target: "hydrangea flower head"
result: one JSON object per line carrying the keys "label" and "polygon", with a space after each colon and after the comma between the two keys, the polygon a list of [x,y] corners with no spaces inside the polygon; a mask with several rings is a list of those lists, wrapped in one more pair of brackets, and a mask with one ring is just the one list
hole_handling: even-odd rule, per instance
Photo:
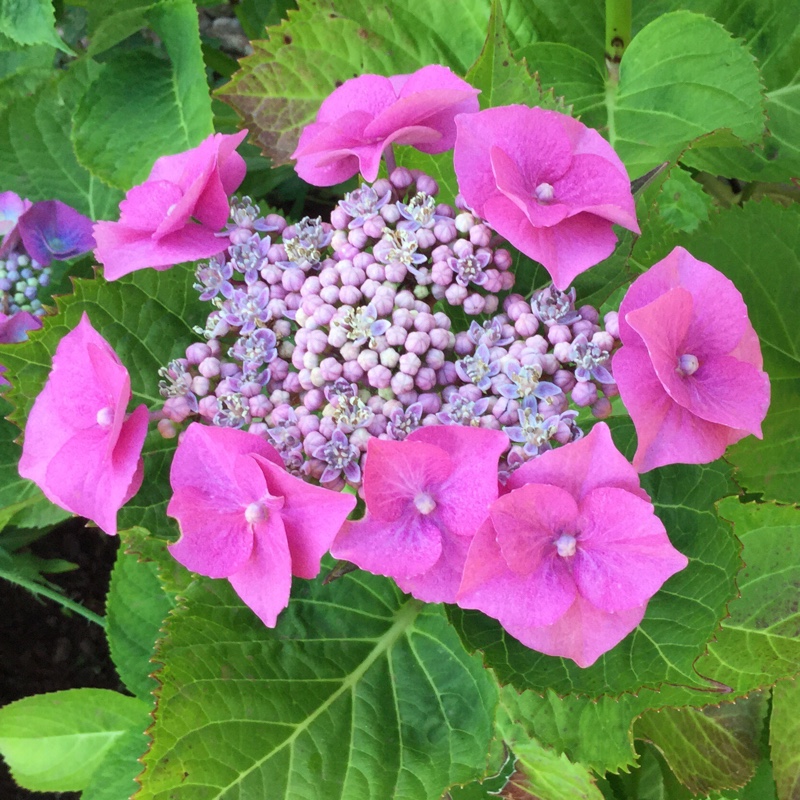
{"label": "hydrangea flower head", "polygon": [[363,569],[394,578],[402,590],[428,602],[453,602],[459,585],[463,564],[471,540],[498,494],[498,459],[508,445],[508,438],[499,431],[453,425],[421,427],[401,441],[369,439],[363,485],[368,515],[361,521],[346,523],[330,551],[334,557],[352,561]]}
{"label": "hydrangea flower head", "polygon": [[385,149],[393,144],[411,145],[423,152],[435,154],[451,149],[455,141],[454,115],[478,111],[477,90],[441,65],[429,65],[411,74],[388,77],[368,74],[349,80],[335,90],[322,104],[315,121],[304,129],[292,158],[297,159],[296,170],[302,179],[317,186],[330,186],[346,180],[360,172],[367,182],[373,182],[377,177],[380,159]]}
{"label": "hydrangea flower head", "polygon": [[27,253],[42,266],[48,266],[53,259],[66,260],[90,251],[95,244],[92,232],[93,223],[89,218],[81,214],[70,206],[56,200],[36,202],[22,214],[17,223],[17,230]]}
{"label": "hydrangea flower head", "polygon": [[613,358],[614,376],[638,434],[638,448],[632,463],[641,472],[670,463],[707,463],[722,456],[727,446],[752,433],[761,438],[761,425],[769,405],[770,387],[763,365],[758,337],[750,323],[744,301],[732,282],[712,266],[699,261],[682,248],[678,248],[633,282],[621,304],[619,318],[620,335],[623,345]]}
{"label": "hydrangea flower head", "polygon": [[35,481],[50,500],[68,511],[91,519],[108,534],[115,535],[117,512],[140,488],[143,472],[141,454],[148,423],[148,411],[143,404],[126,416],[126,409],[131,397],[129,374],[108,343],[92,326],[85,313],[77,327],[61,339],[53,357],[53,368],[43,389],[35,401],[28,418],[19,468],[20,475]]}
{"label": "hydrangea flower head", "polygon": [[648,601],[668,578],[685,567],[689,561],[673,547],[645,492],[641,489],[636,471],[614,447],[607,424],[598,422],[588,436],[523,464],[510,477],[506,487],[509,491],[494,502],[469,551],[457,600],[460,607],[477,609],[499,620],[506,630],[525,645],[543,653],[573,659],[580,667],[586,667],[630,633],[641,621]]}
{"label": "hydrangea flower head", "polygon": [[476,114],[460,115],[456,120],[458,131],[454,159],[459,188],[467,204],[502,236],[524,253],[541,263],[548,270],[557,289],[565,290],[577,275],[606,258],[613,252],[617,238],[611,226],[617,224],[638,233],[633,197],[625,168],[609,144],[594,130],[566,115],[553,111],[513,105],[488,109]]}
{"label": "hydrangea flower head", "polygon": [[193,150],[157,159],[146,182],[130,189],[120,205],[120,220],[116,222],[98,222],[94,228],[97,260],[104,265],[106,279],[113,280],[133,271],[147,267],[163,270],[182,262],[210,258],[225,248],[225,242],[216,235],[225,226],[230,210],[229,198],[242,182],[246,168],[244,160],[235,150],[247,134],[246,130],[234,135],[212,134]]}
{"label": "hydrangea flower head", "polygon": [[275,448],[258,436],[230,428],[218,428],[192,423],[186,431],[174,456],[170,476],[173,493],[166,513],[178,519],[182,537],[169,547],[172,555],[188,569],[213,578],[227,578],[239,596],[267,626],[273,627],[281,610],[288,605],[292,575],[308,579],[318,575],[321,560],[356,501],[353,496],[311,485],[289,474]]}

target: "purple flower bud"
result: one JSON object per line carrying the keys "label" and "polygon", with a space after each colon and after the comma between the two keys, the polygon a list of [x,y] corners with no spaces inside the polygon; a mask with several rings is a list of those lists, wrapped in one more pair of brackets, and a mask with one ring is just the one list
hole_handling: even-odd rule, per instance
{"label": "purple flower bud", "polygon": [[571,342],[573,337],[572,332],[567,325],[559,324],[555,324],[550,326],[547,332],[547,339],[554,345],[566,342]]}
{"label": "purple flower bud", "polygon": [[380,364],[372,367],[367,374],[367,379],[370,385],[371,386],[379,390],[389,388],[391,382],[392,376],[390,369]]}
{"label": "purple flower bud", "polygon": [[483,313],[486,303],[485,297],[474,292],[464,299],[463,306],[465,313],[472,315],[477,315]]}
{"label": "purple flower bud", "polygon": [[250,398],[248,404],[251,416],[254,418],[266,418],[274,408],[268,397],[262,394],[258,394],[255,396]]}
{"label": "purple flower bud", "polygon": [[342,374],[345,379],[352,382],[357,382],[362,378],[364,371],[356,361],[347,361],[343,366],[343,370]]}
{"label": "purple flower bud", "polygon": [[572,391],[571,398],[574,403],[580,407],[584,407],[589,406],[596,402],[598,398],[597,389],[593,383],[587,381],[583,382],[578,382]]}
{"label": "purple flower bud", "polygon": [[211,420],[215,417],[219,410],[219,404],[216,396],[210,395],[199,400],[198,405],[198,412],[204,419]]}
{"label": "purple flower bud", "polygon": [[426,366],[420,368],[416,374],[414,383],[418,390],[424,392],[428,392],[435,388],[437,382],[436,375],[436,370],[430,367]]}
{"label": "purple flower bud", "polygon": [[194,365],[198,365],[212,354],[212,351],[208,344],[198,342],[189,346],[186,351],[186,359],[189,364]]}
{"label": "purple flower bud", "polygon": [[214,378],[220,375],[220,360],[214,357],[206,357],[198,366],[198,372],[203,376],[207,378]]}
{"label": "purple flower bud", "polygon": [[199,375],[192,378],[191,389],[192,393],[199,397],[203,397],[208,394],[210,387],[209,379]]}
{"label": "purple flower bud", "polygon": [[405,349],[409,352],[418,356],[423,355],[429,349],[431,342],[430,337],[427,333],[420,331],[413,331],[408,334],[405,343]]}
{"label": "purple flower bud", "polygon": [[447,287],[445,294],[447,301],[452,305],[461,305],[464,301],[468,294],[468,289],[455,283]]}
{"label": "purple flower bud", "polygon": [[396,167],[389,176],[389,180],[393,187],[401,191],[406,189],[415,181],[410,171],[404,167]]}
{"label": "purple flower bud", "polygon": [[441,220],[436,223],[433,229],[433,233],[437,241],[444,243],[449,243],[456,239],[458,233],[453,220]]}
{"label": "purple flower bud", "polygon": [[606,331],[598,331],[593,334],[591,341],[592,344],[609,353],[613,349],[615,342],[614,337]]}

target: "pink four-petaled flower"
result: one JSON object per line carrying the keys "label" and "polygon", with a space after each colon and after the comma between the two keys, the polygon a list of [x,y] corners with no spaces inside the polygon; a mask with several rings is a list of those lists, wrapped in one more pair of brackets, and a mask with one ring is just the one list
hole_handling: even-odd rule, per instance
{"label": "pink four-petaled flower", "polygon": [[508,436],[498,431],[453,425],[420,427],[402,441],[369,439],[363,484],[367,513],[363,520],[346,524],[331,548],[333,557],[350,560],[365,570],[394,578],[400,588],[427,602],[453,602],[460,582],[462,569],[471,540],[498,494],[498,458],[508,446]]}
{"label": "pink four-petaled flower", "polygon": [[385,149],[393,144],[410,145],[425,153],[441,153],[452,148],[456,134],[454,120],[456,114],[478,111],[478,91],[442,65],[429,65],[411,74],[388,77],[369,74],[348,80],[334,91],[322,104],[314,122],[305,127],[292,158],[297,159],[296,170],[301,178],[314,185],[327,186],[344,181],[360,172],[367,181],[374,181],[378,173],[380,159]]}
{"label": "pink four-petaled flower", "polygon": [[458,133],[454,156],[454,164],[460,190],[467,204],[493,228],[519,250],[541,263],[548,270],[557,289],[565,290],[577,275],[608,257],[613,252],[617,239],[612,227],[614,223],[639,233],[627,171],[609,144],[595,131],[569,116],[552,111],[518,105],[486,109],[477,114],[461,115],[456,118]]}
{"label": "pink four-petaled flower", "polygon": [[275,626],[279,612],[288,604],[292,577],[313,578],[319,573],[321,559],[356,502],[353,496],[311,485],[289,474],[276,450],[257,435],[229,428],[219,428],[192,423],[183,435],[174,457],[170,474],[173,495],[166,512],[177,519],[181,530],[181,538],[169,547],[172,555],[188,569],[213,578],[227,578],[239,596],[267,626]]}
{"label": "pink four-petaled flower", "polygon": [[634,281],[622,302],[619,317],[620,336],[624,346],[613,357],[613,369],[620,393],[637,431],[638,447],[632,464],[641,472],[672,463],[707,463],[722,456],[727,446],[750,434],[761,437],[761,425],[769,405],[770,387],[763,365],[759,342],[748,316],[742,296],[731,281],[709,264],[699,261],[680,246]]}
{"label": "pink four-petaled flower", "polygon": [[193,150],[157,159],[146,182],[130,189],[120,205],[120,220],[116,222],[98,222],[94,228],[97,260],[104,265],[104,275],[110,281],[133,271],[148,267],[163,270],[182,262],[198,260],[216,255],[226,247],[225,240],[217,236],[224,226],[230,212],[229,198],[245,178],[246,166],[244,160],[235,150],[247,134],[246,130],[234,135],[212,134]]}
{"label": "pink four-petaled flower", "polygon": [[493,503],[469,550],[456,603],[465,608],[477,609],[499,620],[505,629],[527,646],[550,655],[569,658],[585,668],[629,634],[642,620],[648,600],[670,576],[687,566],[687,558],[674,549],[645,492],[641,489],[636,471],[614,447],[607,424],[599,422],[585,438],[543,454],[523,465],[509,477],[506,493]]}
{"label": "pink four-petaled flower", "polygon": [[53,357],[53,368],[43,389],[35,401],[26,424],[22,456],[19,463],[19,474],[36,482],[51,501],[71,512],[91,519],[108,534],[113,535],[117,531],[116,513],[139,489],[143,475],[142,448],[147,430],[148,412],[142,404],[127,416],[126,409],[131,397],[129,374],[107,342],[92,326],[85,312],[77,327],[61,339]]}

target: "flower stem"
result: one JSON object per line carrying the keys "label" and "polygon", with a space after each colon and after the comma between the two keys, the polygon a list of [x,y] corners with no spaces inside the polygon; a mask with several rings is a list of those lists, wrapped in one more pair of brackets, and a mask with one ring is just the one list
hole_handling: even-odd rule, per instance
{"label": "flower stem", "polygon": [[610,82],[616,84],[619,79],[619,66],[623,53],[630,43],[632,36],[632,0],[606,0],[605,57]]}
{"label": "flower stem", "polygon": [[393,148],[390,144],[383,152],[383,156],[386,166],[387,170],[387,174],[390,175],[394,171],[396,167],[396,163],[395,156],[393,150]]}
{"label": "flower stem", "polygon": [[91,622],[96,624],[105,629],[106,627],[106,622],[105,618],[93,613],[82,605],[61,594],[61,593],[41,584],[28,580],[17,575],[12,578],[8,578],[14,583],[28,590],[33,593],[47,598],[76,613]]}

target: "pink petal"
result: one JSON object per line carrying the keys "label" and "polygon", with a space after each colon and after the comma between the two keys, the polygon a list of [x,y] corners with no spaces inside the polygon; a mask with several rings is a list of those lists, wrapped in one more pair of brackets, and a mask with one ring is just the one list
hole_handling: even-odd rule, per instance
{"label": "pink petal", "polygon": [[418,495],[439,486],[452,472],[454,467],[453,461],[444,449],[435,445],[408,440],[394,441],[373,438],[368,441],[366,463],[364,473],[364,496],[370,515],[377,520],[392,522],[408,511],[409,507]]}
{"label": "pink petal", "polygon": [[602,611],[578,595],[566,613],[552,625],[525,627],[504,626],[508,632],[528,647],[548,655],[572,659],[583,669],[589,667],[603,654],[615,646],[637,627],[645,614],[645,606],[612,613]]}
{"label": "pink petal", "polygon": [[596,423],[587,436],[565,446],[547,452],[525,463],[511,475],[506,485],[508,492],[529,483],[549,484],[567,490],[578,502],[590,492],[599,487],[616,487],[630,492],[646,501],[650,499],[646,492],[641,488],[637,471],[614,446],[607,423]]}
{"label": "pink petal", "polygon": [[572,495],[563,489],[545,484],[526,484],[497,499],[490,508],[490,516],[497,534],[497,541],[504,559],[512,571],[524,575],[533,573],[556,552],[554,543],[562,533],[577,535],[578,506]]}
{"label": "pink petal", "polygon": [[232,586],[239,596],[267,627],[276,626],[278,614],[288,605],[291,587],[291,559],[282,520],[279,516],[271,514],[266,522],[256,526],[252,553],[248,561],[235,573],[228,578]]}
{"label": "pink petal", "polygon": [[17,343],[27,340],[27,332],[31,330],[39,330],[42,326],[42,322],[40,318],[26,311],[19,311],[9,315],[0,312],[0,344]]}
{"label": "pink petal", "polygon": [[576,587],[566,563],[556,555],[541,559],[530,572],[511,570],[496,540],[496,523],[487,520],[479,529],[472,543],[463,570],[463,577],[456,599],[457,604],[464,608],[476,609],[497,619],[509,630],[539,625],[550,625],[560,618],[570,606],[576,595]]}
{"label": "pink petal", "polygon": [[363,520],[345,523],[331,547],[331,553],[335,558],[348,560],[370,572],[395,578],[418,575],[431,569],[442,554],[442,535],[438,527],[429,518],[417,513],[409,513],[396,521],[390,522],[374,519],[369,515]]}
{"label": "pink petal", "polygon": [[283,464],[279,465],[258,455],[252,455],[264,475],[269,493],[274,496],[283,498],[284,504],[278,513],[282,519],[291,556],[291,570],[293,575],[309,580],[319,573],[321,558],[330,548],[336,535],[357,502],[354,496],[312,485],[288,473]]}
{"label": "pink petal", "polygon": [[[120,217],[119,224],[125,228],[141,232],[153,233],[169,214],[169,210],[180,202],[183,195],[181,188],[176,184],[161,180],[148,182],[131,188],[127,193],[125,198],[120,204]],[[116,223],[101,222],[100,225],[110,225]],[[184,215],[183,223],[188,219],[188,215]]]}
{"label": "pink petal", "polygon": [[317,123],[327,123],[334,122],[349,112],[356,111],[367,112],[372,119],[397,100],[397,95],[391,82],[388,78],[376,75],[366,74],[346,81],[333,92],[322,104],[317,116]]}
{"label": "pink petal", "polygon": [[651,504],[622,489],[612,488],[598,488],[585,496],[580,505],[580,532],[577,551],[574,558],[573,573],[580,594],[593,605],[604,611],[615,612],[641,606],[655,594],[669,577],[688,566],[688,559],[671,546],[664,526],[655,514]]}

